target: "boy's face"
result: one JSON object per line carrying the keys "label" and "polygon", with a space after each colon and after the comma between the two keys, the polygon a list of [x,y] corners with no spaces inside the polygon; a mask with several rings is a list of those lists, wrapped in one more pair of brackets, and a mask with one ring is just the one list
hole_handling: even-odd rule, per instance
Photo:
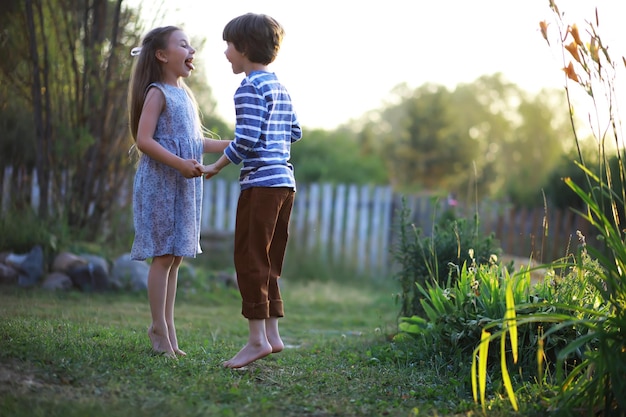
{"label": "boy's face", "polygon": [[234,74],[239,74],[244,72],[244,67],[246,60],[245,56],[235,48],[235,47],[231,42],[227,42],[227,47],[224,53],[226,57],[231,64],[232,68]]}

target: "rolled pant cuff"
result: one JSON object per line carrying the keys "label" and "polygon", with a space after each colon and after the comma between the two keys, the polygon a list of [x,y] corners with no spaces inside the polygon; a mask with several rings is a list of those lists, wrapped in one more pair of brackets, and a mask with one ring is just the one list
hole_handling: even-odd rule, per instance
{"label": "rolled pant cuff", "polygon": [[245,318],[257,320],[266,319],[270,317],[269,302],[261,303],[250,303],[242,302],[242,314]]}
{"label": "rolled pant cuff", "polygon": [[281,300],[270,300],[269,307],[269,316],[272,317],[284,317],[283,301]]}
{"label": "rolled pant cuff", "polygon": [[245,318],[250,319],[258,320],[263,319],[267,319],[271,317],[284,317],[283,300],[272,300],[274,301],[263,303],[242,303],[242,314]]}

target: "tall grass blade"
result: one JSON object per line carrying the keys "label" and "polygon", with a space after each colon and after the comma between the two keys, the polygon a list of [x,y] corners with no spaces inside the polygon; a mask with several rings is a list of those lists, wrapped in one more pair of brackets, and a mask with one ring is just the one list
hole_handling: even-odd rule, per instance
{"label": "tall grass blade", "polygon": [[592,332],[588,334],[580,337],[574,341],[570,343],[559,351],[558,356],[557,355],[558,360],[563,361],[572,353],[585,346],[598,336]]}
{"label": "tall grass blade", "polygon": [[518,406],[514,391],[512,385],[506,362],[506,353],[505,349],[506,341],[506,332],[503,332],[501,339],[501,350],[500,354],[501,358],[501,365],[503,382],[508,396],[512,406],[515,411],[518,411]]}
{"label": "tall grass blade", "polygon": [[537,353],[538,375],[538,380],[541,385],[544,379],[544,375],[543,366],[545,358],[544,346],[543,331],[543,327],[539,325],[538,334],[538,346]]}
{"label": "tall grass blade", "polygon": [[476,353],[475,351],[472,358],[471,371],[471,381],[472,391],[474,402],[478,402],[477,378],[477,368]]}
{"label": "tall grass blade", "polygon": [[515,307],[513,288],[508,271],[505,269],[506,284],[505,295],[506,308],[505,315],[505,325],[510,333],[511,346],[514,364],[518,362],[518,337]]}
{"label": "tall grass blade", "polygon": [[484,412],[486,412],[486,406],[485,399],[487,376],[487,366],[488,352],[491,334],[483,329],[481,336],[481,340],[479,348],[479,362],[478,364],[479,388],[481,404]]}

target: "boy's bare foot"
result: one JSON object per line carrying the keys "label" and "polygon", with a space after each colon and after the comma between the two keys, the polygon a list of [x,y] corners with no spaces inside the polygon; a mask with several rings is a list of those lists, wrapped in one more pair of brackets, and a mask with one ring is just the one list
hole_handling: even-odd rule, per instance
{"label": "boy's bare foot", "polygon": [[168,356],[175,356],[174,351],[170,343],[168,336],[157,334],[152,325],[148,329],[148,335],[150,339],[152,346],[154,352],[158,353],[162,353]]}
{"label": "boy's bare foot", "polygon": [[252,362],[267,356],[273,352],[272,346],[267,341],[266,343],[254,344],[247,343],[234,357],[229,360],[224,362],[222,366],[229,368],[240,368],[247,365]]}
{"label": "boy's bare foot", "polygon": [[280,336],[278,325],[278,318],[274,317],[269,317],[271,318],[265,320],[266,335],[269,343],[272,348],[272,353],[276,353],[281,352],[284,348],[284,344]]}
{"label": "boy's bare foot", "polygon": [[281,352],[284,348],[284,344],[280,336],[275,337],[271,337],[269,333],[268,335],[268,340],[272,349],[272,353],[276,353]]}

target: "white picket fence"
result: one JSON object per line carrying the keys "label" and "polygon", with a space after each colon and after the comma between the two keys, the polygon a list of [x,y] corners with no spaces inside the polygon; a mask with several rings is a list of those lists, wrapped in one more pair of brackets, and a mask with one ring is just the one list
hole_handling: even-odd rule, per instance
{"label": "white picket fence", "polygon": [[[453,208],[457,214],[469,219],[479,213],[481,230],[485,235],[494,233],[505,253],[547,262],[564,255],[567,249],[576,243],[576,232],[581,230],[589,242],[593,235],[588,223],[570,210],[519,209],[496,201],[483,200],[475,207],[450,206],[451,202],[424,194],[406,196],[393,192],[390,186],[318,183],[308,184],[299,183],[291,220],[289,251],[293,249],[297,256],[314,256],[332,265],[339,264],[355,268],[358,272],[381,276],[393,270],[392,247],[397,240],[399,210],[403,208],[403,197],[409,214],[409,222],[430,236],[437,218],[445,210]],[[231,239],[234,235],[237,202],[240,191],[239,182],[220,179],[212,179],[204,182],[201,234],[206,243]],[[13,192],[29,195],[29,202],[35,210],[39,204],[40,196],[36,173],[14,172],[11,166],[1,170],[0,216],[10,207]],[[129,206],[132,185],[129,181],[127,192],[120,194],[120,206]],[[549,237],[544,228],[544,224],[550,224]]]}
{"label": "white picket fence", "polygon": [[[299,184],[291,219],[290,238],[290,247],[301,253],[315,253],[321,255],[322,261],[328,261],[354,267],[360,272],[386,272],[389,265],[389,244],[391,237],[391,227],[393,196],[391,186],[380,187],[339,184]],[[234,236],[237,203],[240,191],[239,182],[220,179],[213,179],[204,182],[204,188],[201,229],[202,239],[209,240],[217,236],[221,239]],[[10,205],[12,192],[17,189],[14,182],[27,186],[31,205],[36,210],[40,202],[40,192],[35,169],[29,177],[20,171],[15,175],[12,166],[4,168],[2,174],[2,189],[0,197],[0,212],[5,213]],[[130,183],[128,193],[123,193],[123,198],[128,199],[130,194]],[[119,204],[129,204],[125,201]]]}
{"label": "white picket fence", "polygon": [[[391,237],[393,197],[392,189],[388,186],[363,186],[340,184],[299,184],[292,213],[290,235],[290,247],[311,251],[321,254],[323,260],[355,266],[358,272],[386,272],[389,266],[389,245]],[[234,232],[237,200],[240,192],[239,183],[217,179],[204,182],[202,229],[202,236],[221,235]]]}

